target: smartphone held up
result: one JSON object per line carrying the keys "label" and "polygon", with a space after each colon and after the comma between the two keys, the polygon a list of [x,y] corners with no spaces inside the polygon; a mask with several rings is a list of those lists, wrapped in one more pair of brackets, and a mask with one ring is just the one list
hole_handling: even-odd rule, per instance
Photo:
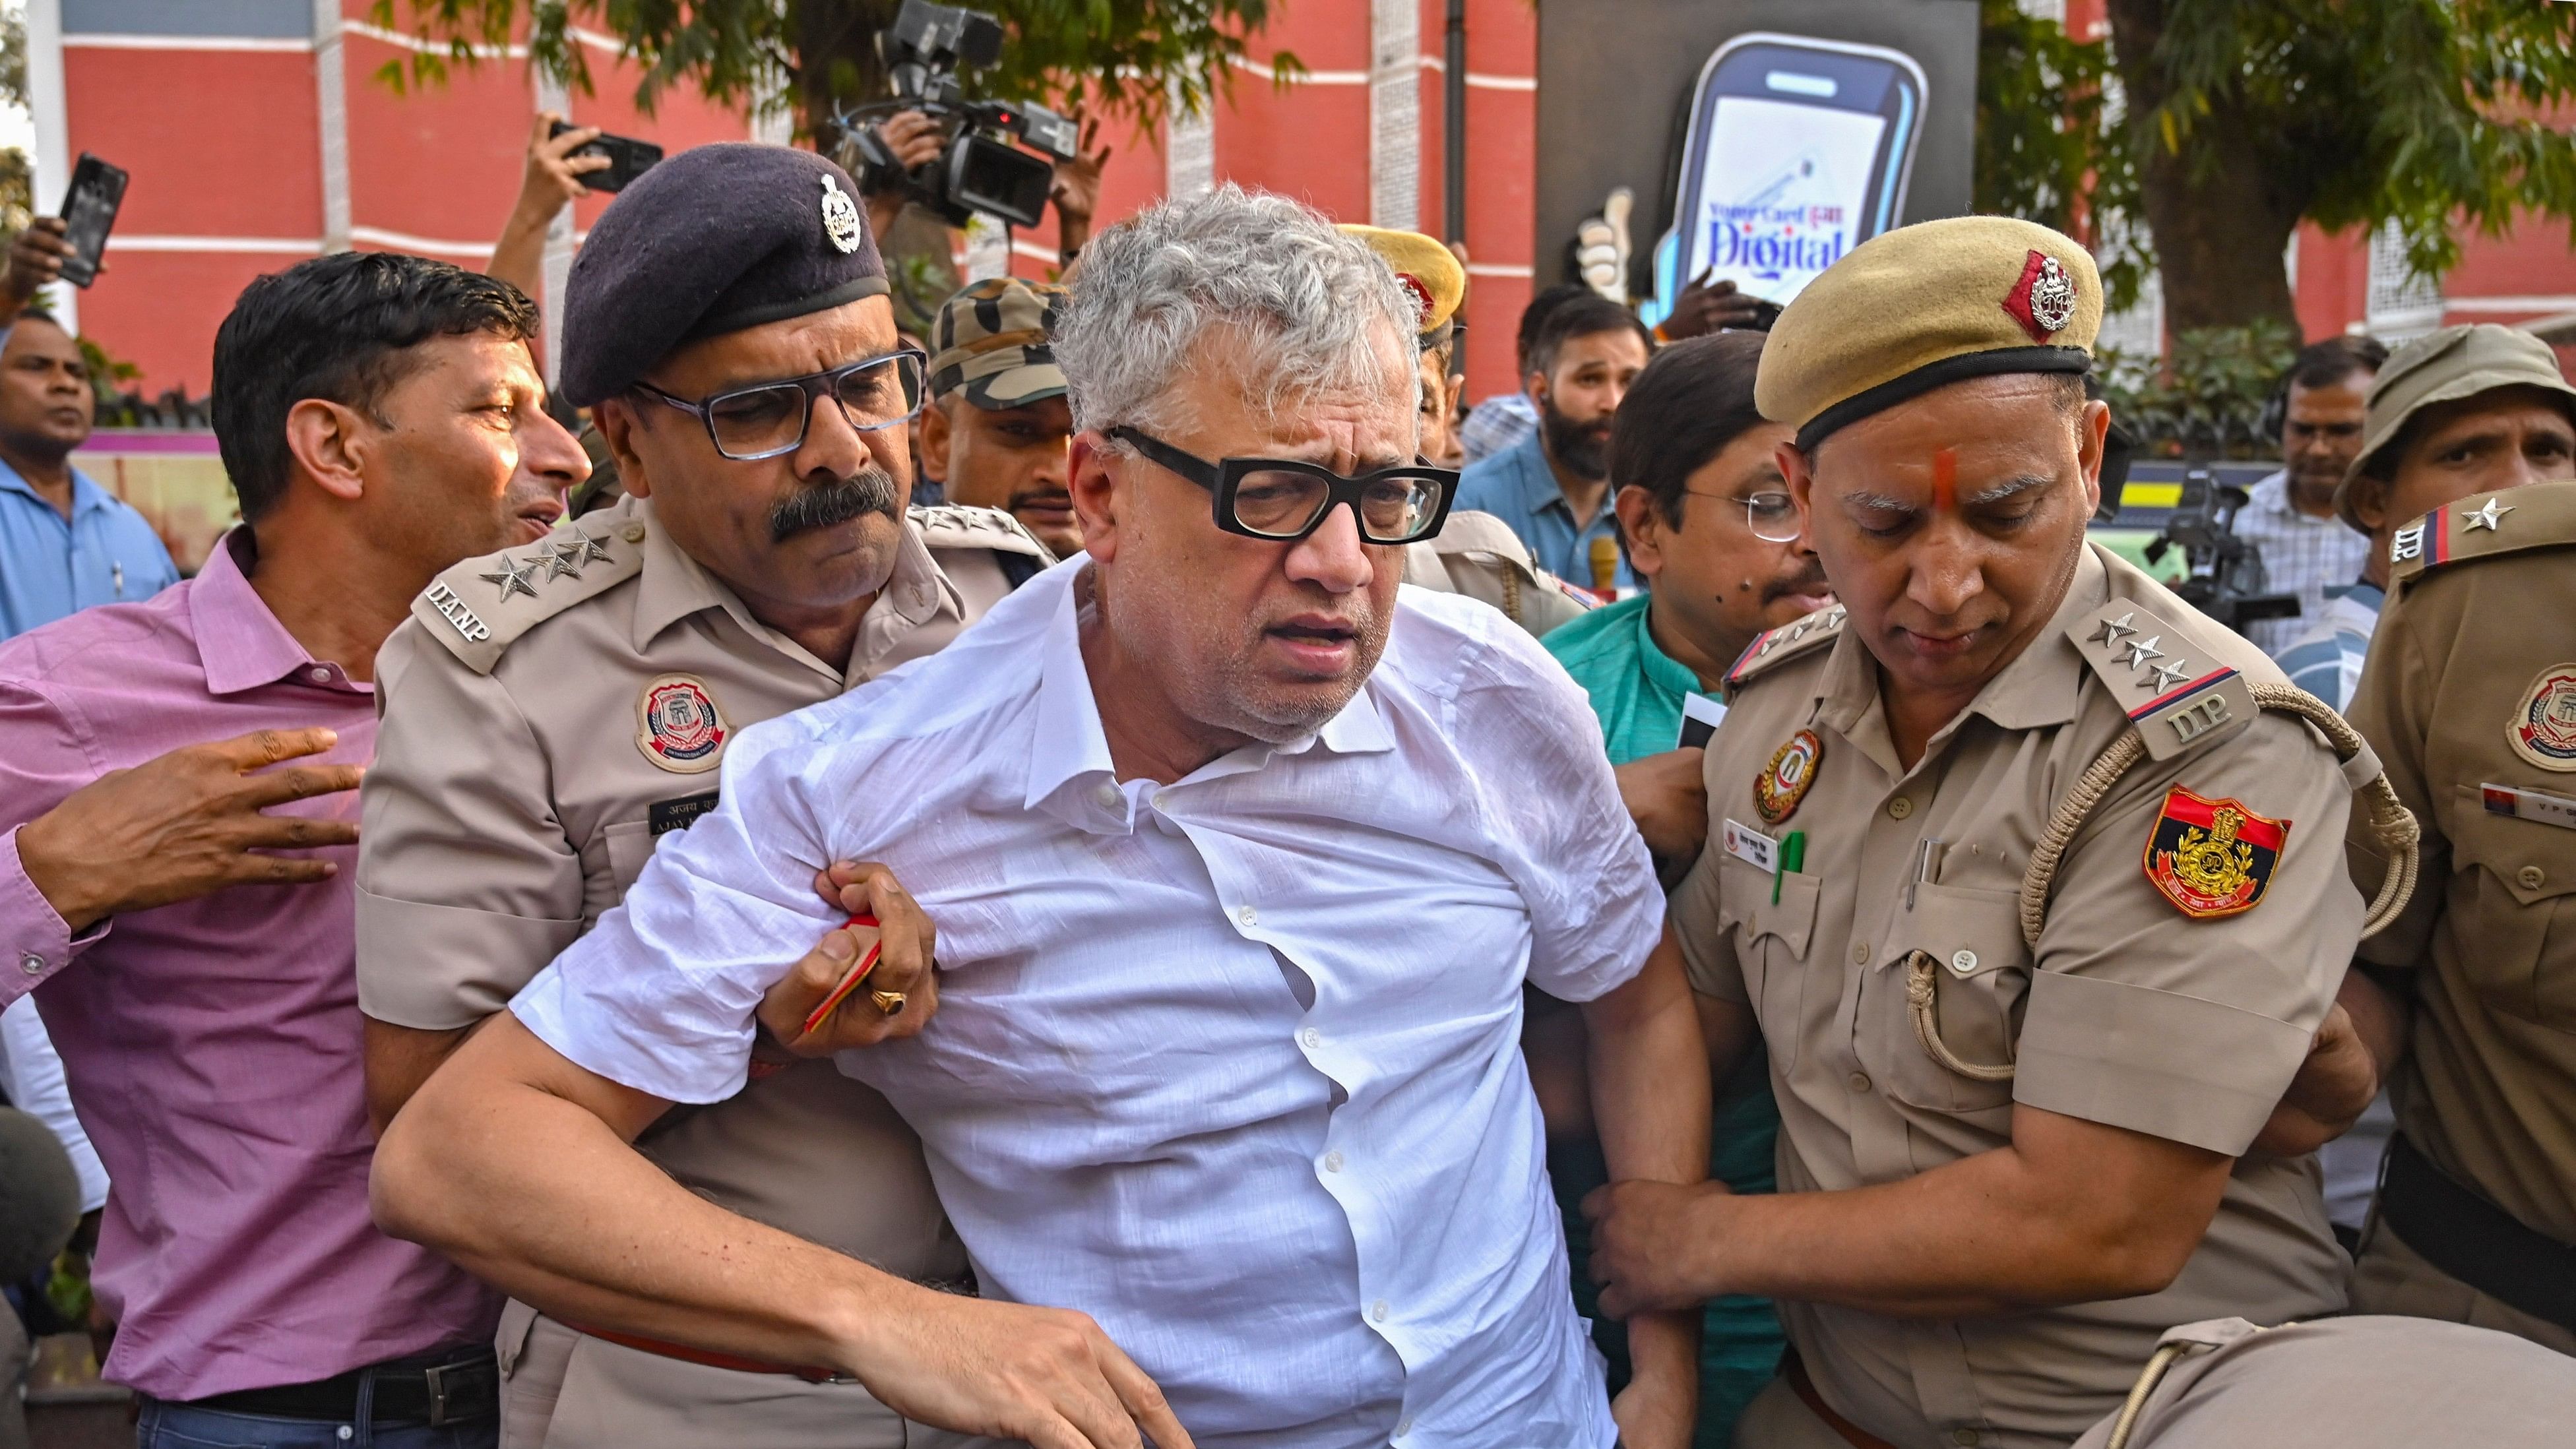
{"label": "smartphone held up", "polygon": [[[603,132],[592,141],[574,150],[571,154],[577,156],[601,156],[610,160],[608,167],[581,175],[578,179],[592,192],[619,192],[663,158],[664,150],[659,144]],[[549,135],[558,136],[576,128],[567,122],[556,121]]]}
{"label": "smartphone held up", "polygon": [[84,151],[77,161],[61,212],[71,253],[61,261],[60,277],[86,290],[96,279],[106,244],[129,180],[128,172]]}

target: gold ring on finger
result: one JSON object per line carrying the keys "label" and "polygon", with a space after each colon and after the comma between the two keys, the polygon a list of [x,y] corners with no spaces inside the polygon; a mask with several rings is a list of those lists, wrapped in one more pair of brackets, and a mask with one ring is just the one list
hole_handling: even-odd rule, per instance
{"label": "gold ring on finger", "polygon": [[870,993],[870,1000],[880,1013],[889,1017],[899,1015],[907,1006],[907,995],[898,991],[877,990]]}

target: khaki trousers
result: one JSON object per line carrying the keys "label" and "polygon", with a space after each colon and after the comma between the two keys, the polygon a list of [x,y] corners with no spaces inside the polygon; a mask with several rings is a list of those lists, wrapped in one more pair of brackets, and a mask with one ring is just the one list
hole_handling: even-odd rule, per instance
{"label": "khaki trousers", "polygon": [[2441,1271],[2398,1238],[2385,1221],[2374,1216],[2352,1279],[2352,1309],[2355,1313],[2393,1315],[2434,1319],[2508,1332],[2563,1354],[2576,1355],[2576,1331],[2527,1314]]}
{"label": "khaki trousers", "polygon": [[1751,1400],[1737,1423],[1733,1443],[1734,1449],[1852,1449],[1847,1441],[1803,1402],[1785,1379],[1776,1378]]}

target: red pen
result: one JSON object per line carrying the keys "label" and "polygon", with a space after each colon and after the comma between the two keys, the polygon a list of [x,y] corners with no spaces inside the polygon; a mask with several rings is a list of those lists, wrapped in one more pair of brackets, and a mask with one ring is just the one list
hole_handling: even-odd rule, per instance
{"label": "red pen", "polygon": [[857,962],[833,990],[804,1021],[799,1037],[811,1035],[838,1006],[871,975],[879,961],[881,953],[881,936],[878,919],[869,913],[852,916],[844,926],[858,936],[860,948]]}

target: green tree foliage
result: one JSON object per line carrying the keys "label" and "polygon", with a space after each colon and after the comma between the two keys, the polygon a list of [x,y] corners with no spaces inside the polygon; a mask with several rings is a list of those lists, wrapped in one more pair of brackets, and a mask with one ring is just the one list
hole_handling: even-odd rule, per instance
{"label": "green tree foliage", "polygon": [[[472,62],[526,33],[533,58],[585,94],[594,90],[589,56],[572,35],[576,27],[612,36],[643,72],[636,99],[647,111],[663,90],[684,85],[720,102],[762,104],[790,96],[801,135],[817,135],[839,108],[888,94],[873,40],[899,9],[899,0],[375,0],[376,23],[407,27],[440,47],[388,65],[380,77],[395,86],[442,80],[450,64]],[[973,79],[979,94],[1127,117],[1147,127],[1159,121],[1174,91],[1194,110],[1229,87],[1231,64],[1274,13],[1273,0],[981,0],[975,5],[1003,21],[1009,37],[1000,64]],[[1283,77],[1295,69],[1294,58],[1284,58]]]}
{"label": "green tree foliage", "polygon": [[2055,22],[2029,18],[2010,0],[1984,0],[1979,109],[1979,205],[2057,224],[2079,221],[2110,242],[2105,274],[2119,300],[2149,238],[2163,277],[2168,319],[2178,331],[2294,317],[2281,253],[2302,218],[2332,230],[2396,227],[2418,272],[2435,276],[2457,262],[2463,227],[2494,234],[2534,214],[2576,221],[2576,141],[2567,126],[2576,102],[2576,6],[2519,0],[2108,0],[2109,43],[2070,39]]}

